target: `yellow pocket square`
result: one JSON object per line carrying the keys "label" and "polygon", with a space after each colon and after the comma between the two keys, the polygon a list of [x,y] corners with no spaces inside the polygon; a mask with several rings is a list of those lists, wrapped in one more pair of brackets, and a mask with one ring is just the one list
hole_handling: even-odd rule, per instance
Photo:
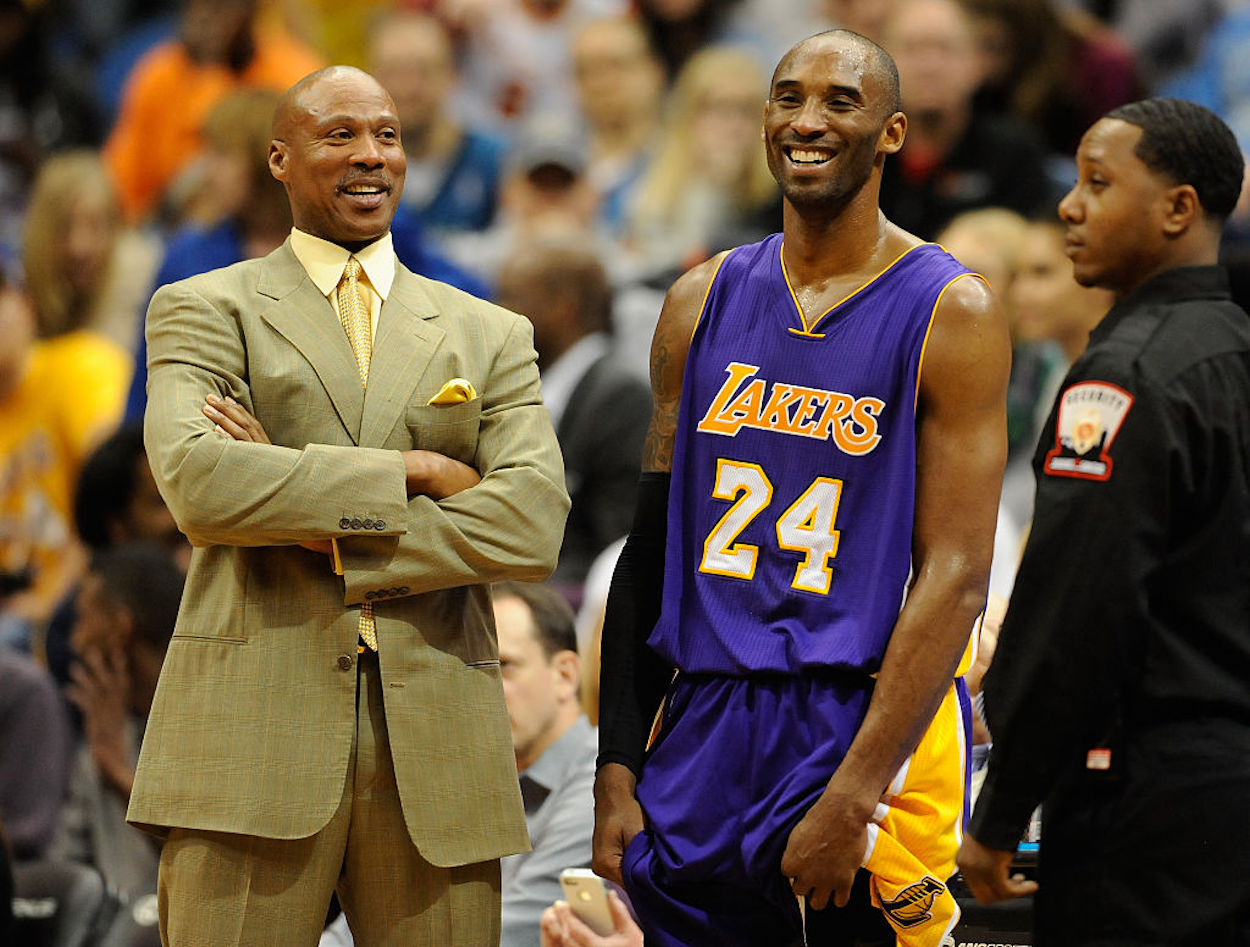
{"label": "yellow pocket square", "polygon": [[441,388],[427,403],[427,405],[450,405],[462,403],[472,400],[478,396],[471,382],[463,378],[456,377],[449,380]]}

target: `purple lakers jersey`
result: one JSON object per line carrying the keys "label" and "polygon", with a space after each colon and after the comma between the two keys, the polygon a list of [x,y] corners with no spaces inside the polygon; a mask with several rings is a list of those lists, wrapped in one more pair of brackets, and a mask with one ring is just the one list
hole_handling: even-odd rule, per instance
{"label": "purple lakers jersey", "polygon": [[904,597],[910,570],[916,459],[916,401],[924,351],[935,307],[946,286],[970,272],[934,243],[915,247],[819,318],[806,323],[785,274],[779,234],[727,254],[714,277],[689,348],[673,460],[662,612],[649,643],[675,667],[687,672],[735,675],[832,667],[877,671]]}

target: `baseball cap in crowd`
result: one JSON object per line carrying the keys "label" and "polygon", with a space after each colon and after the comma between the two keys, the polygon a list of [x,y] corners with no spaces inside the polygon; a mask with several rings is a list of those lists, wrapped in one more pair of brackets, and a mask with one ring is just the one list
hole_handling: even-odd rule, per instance
{"label": "baseball cap in crowd", "polygon": [[511,155],[510,165],[518,172],[531,177],[537,174],[565,176],[571,180],[582,176],[587,168],[588,160],[584,140],[572,130],[560,124],[536,122],[523,132]]}

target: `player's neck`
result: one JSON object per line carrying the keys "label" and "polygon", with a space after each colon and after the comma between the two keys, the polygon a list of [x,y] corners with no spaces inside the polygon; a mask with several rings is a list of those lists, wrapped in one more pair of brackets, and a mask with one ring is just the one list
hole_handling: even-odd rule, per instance
{"label": "player's neck", "polygon": [[787,271],[792,282],[798,285],[827,282],[831,276],[843,274],[851,275],[876,267],[881,257],[886,254],[893,228],[876,205],[857,207],[849,206],[841,213],[831,217],[802,212],[787,203],[784,220],[784,253]]}

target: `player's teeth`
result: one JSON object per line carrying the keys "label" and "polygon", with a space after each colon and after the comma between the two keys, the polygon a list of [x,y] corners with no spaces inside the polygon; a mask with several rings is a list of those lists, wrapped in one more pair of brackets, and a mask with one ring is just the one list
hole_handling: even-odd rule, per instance
{"label": "player's teeth", "polygon": [[800,162],[819,162],[825,160],[826,156],[822,153],[796,150],[791,150],[791,156],[792,160]]}

